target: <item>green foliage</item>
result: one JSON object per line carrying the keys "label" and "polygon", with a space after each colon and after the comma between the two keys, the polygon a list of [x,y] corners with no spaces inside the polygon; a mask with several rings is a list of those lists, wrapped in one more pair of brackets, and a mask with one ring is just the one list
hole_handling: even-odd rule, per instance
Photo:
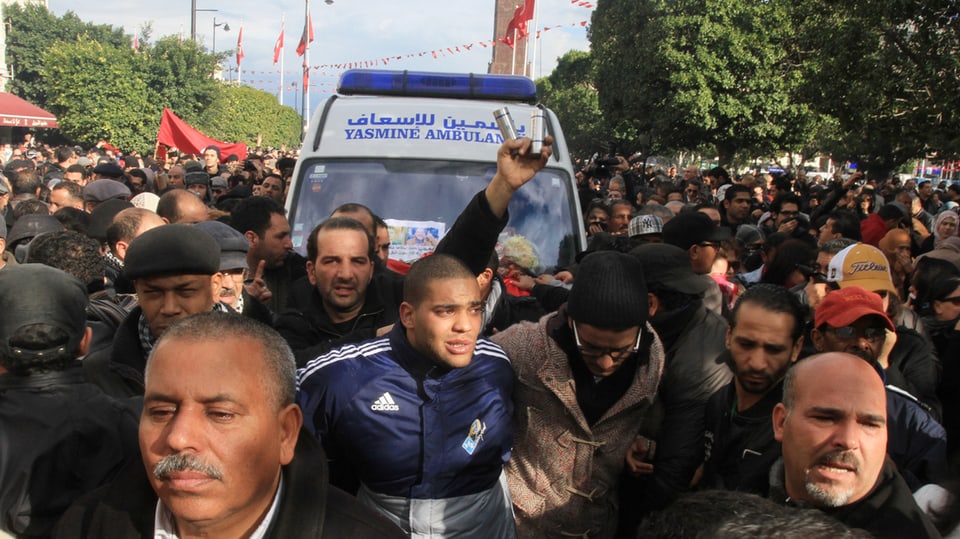
{"label": "green foliage", "polygon": [[819,113],[836,119],[839,129],[831,148],[837,157],[857,161],[879,176],[889,173],[908,160],[933,152],[949,158],[960,155],[960,96],[955,90],[960,75],[960,24],[956,16],[956,2],[949,0],[919,2],[864,0],[848,3],[831,0],[809,0],[796,5],[794,19],[801,30],[799,50],[808,51],[799,57],[803,71],[803,96]]}
{"label": "green foliage", "polygon": [[4,6],[11,25],[8,37],[9,62],[16,68],[17,78],[12,86],[14,92],[57,115],[62,133],[69,139],[88,146],[103,138],[125,150],[151,151],[155,142],[162,110],[165,106],[208,135],[222,140],[255,143],[257,134],[262,133],[265,145],[299,144],[300,120],[296,112],[287,107],[280,107],[271,95],[251,88],[237,88],[220,84],[210,76],[216,68],[216,57],[192,41],[167,35],[150,45],[151,24],[142,25],[139,53],[132,50],[129,36],[110,26],[85,24],[70,11],[60,19],[38,4]]}
{"label": "green foliage", "polygon": [[538,81],[538,92],[543,103],[555,112],[564,130],[564,135],[572,156],[582,158],[589,157],[593,152],[606,150],[610,131],[600,110],[597,92],[593,84],[594,77],[591,53],[580,51],[570,51],[559,59],[557,67],[549,77]]}
{"label": "green foliage", "polygon": [[141,47],[143,77],[151,93],[151,101],[169,108],[188,123],[198,122],[204,109],[215,99],[219,92],[218,83],[209,75],[214,72],[216,64],[213,56],[201,49],[195,41],[187,40],[182,42],[177,36],[166,36],[152,45],[145,45]]}
{"label": "green foliage", "polygon": [[144,80],[137,75],[139,68],[138,62],[129,46],[118,47],[83,37],[72,43],[61,41],[46,47],[41,58],[43,67],[39,73],[42,78],[44,92],[48,97],[46,105],[57,116],[61,131],[67,138],[85,145],[92,145],[103,138],[124,150],[136,149],[142,151],[150,149],[155,141],[162,108],[159,103],[151,101],[151,94]]}
{"label": "green foliage", "polygon": [[210,136],[221,140],[245,142],[251,146],[256,145],[258,135],[262,135],[262,145],[278,147],[285,144],[289,147],[295,147],[299,145],[302,126],[300,117],[292,108],[279,105],[276,96],[264,91],[245,86],[236,86],[221,84],[216,97],[203,113],[196,127]]}
{"label": "green foliage", "polygon": [[57,17],[40,3],[29,3],[25,5],[14,3],[5,3],[3,10],[4,21],[10,21],[7,30],[7,62],[13,71],[14,77],[7,90],[25,99],[42,107],[46,105],[46,96],[40,78],[43,65],[42,56],[45,50],[58,42],[76,42],[83,37],[110,46],[121,48],[129,45],[129,41],[121,30],[108,25],[97,25],[83,22],[72,12],[68,12],[62,17]]}
{"label": "green foliage", "polygon": [[801,80],[791,63],[792,26],[789,15],[790,0],[771,0],[763,2],[740,2],[732,0],[691,0],[680,2],[661,0],[611,0],[599,3],[589,32],[597,64],[597,81],[601,108],[620,133],[650,133],[658,148],[692,149],[705,142],[715,146],[721,164],[730,165],[738,152],[766,153],[776,149],[801,146],[817,121],[807,105],[794,99],[794,90]]}

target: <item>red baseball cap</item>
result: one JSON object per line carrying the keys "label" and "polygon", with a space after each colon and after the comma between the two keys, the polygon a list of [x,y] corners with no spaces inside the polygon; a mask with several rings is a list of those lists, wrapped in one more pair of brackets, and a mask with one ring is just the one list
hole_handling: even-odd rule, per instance
{"label": "red baseball cap", "polygon": [[848,326],[865,316],[871,315],[881,317],[888,329],[895,332],[895,326],[884,310],[881,297],[877,294],[858,286],[850,286],[829,292],[819,304],[814,315],[815,327],[819,328],[826,324],[835,328]]}

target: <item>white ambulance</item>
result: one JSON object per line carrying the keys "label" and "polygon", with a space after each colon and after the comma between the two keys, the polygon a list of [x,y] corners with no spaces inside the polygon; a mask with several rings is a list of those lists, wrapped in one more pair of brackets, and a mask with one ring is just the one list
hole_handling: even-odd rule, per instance
{"label": "white ambulance", "polygon": [[[305,255],[307,238],[312,228],[343,203],[361,203],[389,223],[391,242],[390,258],[410,263],[432,250],[473,196],[484,188],[495,173],[497,148],[504,142],[492,113],[501,107],[508,106],[520,137],[530,134],[531,113],[536,104],[536,87],[529,78],[516,76],[424,73],[399,71],[351,70],[342,75],[336,95],[328,99],[309,124],[288,197],[287,208],[295,250]],[[563,135],[555,114],[545,109],[544,120],[546,132],[554,137],[553,156],[547,166],[515,195],[509,207],[510,219],[497,247],[531,273],[547,272],[570,264],[585,244],[573,169]]]}

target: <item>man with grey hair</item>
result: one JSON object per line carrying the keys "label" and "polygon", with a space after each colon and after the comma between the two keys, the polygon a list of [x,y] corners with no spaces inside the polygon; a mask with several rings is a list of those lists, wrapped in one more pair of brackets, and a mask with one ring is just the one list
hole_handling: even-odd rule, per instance
{"label": "man with grey hair", "polygon": [[878,536],[893,537],[939,537],[935,527],[915,503],[907,485],[886,453],[887,437],[887,412],[885,388],[882,381],[870,364],[851,354],[834,352],[803,359],[787,372],[783,390],[783,401],[773,409],[774,437],[781,442],[783,457],[771,470],[770,498],[781,503],[797,505],[812,504],[853,528],[861,528]]}
{"label": "man with grey hair", "polygon": [[150,354],[145,375],[146,393],[138,431],[144,466],[130,466],[116,482],[73,505],[60,523],[58,537],[176,537],[197,536],[294,538],[339,537],[367,538],[402,537],[400,531],[348,495],[330,486],[325,456],[310,435],[301,435],[302,413],[295,400],[295,366],[291,350],[274,330],[249,318],[227,313],[207,313],[184,319],[166,330]]}

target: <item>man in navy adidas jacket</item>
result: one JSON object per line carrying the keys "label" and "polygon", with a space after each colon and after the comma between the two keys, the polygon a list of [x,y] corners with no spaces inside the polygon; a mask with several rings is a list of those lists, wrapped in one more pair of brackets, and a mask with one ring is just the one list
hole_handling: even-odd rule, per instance
{"label": "man in navy adidas jacket", "polygon": [[502,538],[515,537],[510,498],[502,468],[509,458],[513,439],[512,406],[513,372],[507,357],[499,346],[485,339],[477,340],[482,324],[482,301],[476,277],[459,259],[438,253],[414,263],[406,278],[398,323],[387,336],[337,349],[315,359],[298,372],[299,402],[304,411],[306,425],[320,439],[331,461],[331,470],[339,470],[341,478],[331,478],[345,488],[344,471],[353,474],[359,481],[358,499],[380,511],[413,537],[438,537],[471,534]]}

